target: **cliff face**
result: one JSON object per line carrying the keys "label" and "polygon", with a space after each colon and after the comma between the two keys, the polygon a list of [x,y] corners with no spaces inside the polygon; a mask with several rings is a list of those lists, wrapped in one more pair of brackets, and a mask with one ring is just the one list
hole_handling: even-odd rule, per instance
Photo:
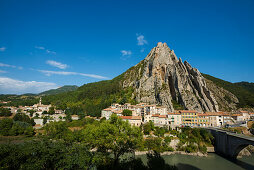
{"label": "cliff face", "polygon": [[128,87],[132,87],[134,90],[133,94],[133,98],[139,102],[154,103],[160,105],[166,106],[168,109],[168,111],[174,111],[173,104],[177,102],[178,104],[182,105],[184,109],[194,110],[201,111],[209,111],[211,112],[219,110],[217,101],[212,93],[207,87],[206,81],[199,71],[195,68],[192,68],[190,64],[186,60],[183,64],[182,60],[177,58],[173,50],[170,50],[166,43],[158,43],[157,46],[152,49],[145,59],[135,66],[130,69],[124,74],[124,78],[122,84],[124,88]]}
{"label": "cliff face", "polygon": [[[215,86],[217,85],[210,80],[206,79],[205,79],[208,89],[212,92],[218,104],[219,108],[219,110],[224,111],[228,111],[237,110],[237,103],[239,103],[239,101],[237,97],[235,95],[221,87]],[[246,110],[245,108],[244,110]]]}

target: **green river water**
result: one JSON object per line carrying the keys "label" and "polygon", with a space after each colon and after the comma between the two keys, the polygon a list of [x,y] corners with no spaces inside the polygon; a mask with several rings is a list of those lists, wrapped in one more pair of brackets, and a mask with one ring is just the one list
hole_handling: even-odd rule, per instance
{"label": "green river water", "polygon": [[[196,170],[200,169],[205,170],[238,170],[247,169],[254,170],[254,155],[249,156],[245,156],[242,158],[238,159],[234,162],[226,159],[218,155],[213,153],[209,153],[207,157],[201,157],[186,155],[175,154],[173,155],[168,155],[162,156],[167,164],[177,166],[179,170]],[[140,156],[136,156],[137,158],[141,158],[144,163],[146,164],[147,162],[146,155],[142,155]]]}

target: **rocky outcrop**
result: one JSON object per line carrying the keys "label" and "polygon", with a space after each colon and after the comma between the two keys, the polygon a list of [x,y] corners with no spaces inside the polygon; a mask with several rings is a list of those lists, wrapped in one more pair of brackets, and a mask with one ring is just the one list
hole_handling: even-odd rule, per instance
{"label": "rocky outcrop", "polygon": [[237,157],[238,158],[242,158],[242,156],[251,156],[252,154],[253,152],[254,154],[254,146],[250,145],[240,151]]}
{"label": "rocky outcrop", "polygon": [[133,97],[136,101],[149,103],[166,106],[168,109],[168,111],[174,111],[174,107],[173,103],[177,103],[181,105],[185,109],[201,111],[218,111],[218,104],[211,90],[208,89],[206,82],[204,78],[200,72],[195,68],[191,67],[191,66],[186,60],[183,64],[182,60],[177,58],[173,50],[170,50],[166,43],[158,43],[157,46],[152,49],[145,59],[138,64],[127,71],[124,75],[124,80],[122,83],[123,88],[130,87],[134,88]]}
{"label": "rocky outcrop", "polygon": [[239,103],[239,101],[237,97],[235,95],[221,87],[219,87],[210,80],[206,79],[205,79],[207,87],[213,94],[218,104],[220,112],[221,111],[233,111],[237,110],[237,103]]}

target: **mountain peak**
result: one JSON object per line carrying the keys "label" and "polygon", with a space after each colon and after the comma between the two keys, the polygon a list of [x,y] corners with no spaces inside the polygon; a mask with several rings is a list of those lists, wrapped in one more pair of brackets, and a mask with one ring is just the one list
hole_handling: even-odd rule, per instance
{"label": "mountain peak", "polygon": [[166,43],[158,42],[157,45],[158,48],[164,47],[168,47],[169,48]]}
{"label": "mountain peak", "polygon": [[123,83],[123,87],[134,87],[135,101],[156,104],[166,106],[168,109],[168,111],[174,111],[173,103],[177,103],[185,109],[195,110],[200,111],[218,111],[218,105],[212,94],[206,86],[206,83],[203,76],[201,74],[197,69],[191,67],[189,63],[185,61],[183,65],[182,60],[177,58],[173,50],[170,50],[166,43],[159,42],[156,47],[152,49],[145,59],[128,72]]}

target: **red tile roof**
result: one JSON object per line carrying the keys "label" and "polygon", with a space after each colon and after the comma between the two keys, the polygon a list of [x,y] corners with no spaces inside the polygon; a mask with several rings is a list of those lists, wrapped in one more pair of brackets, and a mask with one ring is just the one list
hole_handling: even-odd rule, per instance
{"label": "red tile roof", "polygon": [[138,120],[142,119],[142,117],[140,116],[119,116],[120,118],[125,119]]}
{"label": "red tile roof", "polygon": [[180,115],[182,113],[176,112],[174,113],[168,113],[168,115]]}
{"label": "red tile roof", "polygon": [[153,117],[159,117],[159,115],[157,114],[153,115],[151,116]]}
{"label": "red tile roof", "polygon": [[105,108],[107,109],[102,109],[105,111],[110,111],[114,108]]}
{"label": "red tile roof", "polygon": [[233,114],[230,116],[243,116],[240,114]]}
{"label": "red tile roof", "polygon": [[180,113],[197,113],[197,111],[193,110],[179,110]]}

